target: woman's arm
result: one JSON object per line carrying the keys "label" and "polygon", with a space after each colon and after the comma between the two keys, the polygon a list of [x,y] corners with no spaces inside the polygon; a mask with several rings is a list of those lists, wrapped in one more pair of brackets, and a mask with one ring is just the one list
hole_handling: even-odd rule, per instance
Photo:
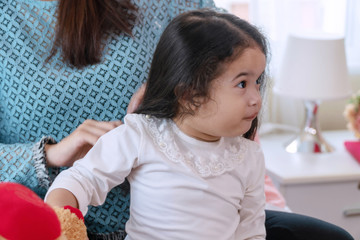
{"label": "woman's arm", "polygon": [[83,157],[101,136],[122,124],[121,121],[103,122],[92,120],[86,120],[71,134],[57,144],[51,137],[44,137],[39,141],[35,143],[30,143],[22,144],[18,143],[14,144],[6,144],[0,143],[0,182],[16,182],[26,186],[36,192],[40,197],[44,197],[51,181],[47,167],[61,167],[72,166],[75,161]]}
{"label": "woman's arm", "polygon": [[49,177],[47,170],[43,161],[42,154],[40,149],[43,148],[44,142],[50,141],[50,138],[44,138],[39,141],[35,143],[22,143],[10,144],[0,143],[0,182],[16,182],[21,184],[33,190],[38,196],[44,197],[49,185]]}

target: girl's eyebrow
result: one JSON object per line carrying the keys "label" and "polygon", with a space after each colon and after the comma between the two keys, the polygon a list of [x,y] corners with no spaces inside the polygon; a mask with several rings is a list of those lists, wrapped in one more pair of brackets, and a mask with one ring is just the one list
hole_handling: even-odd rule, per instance
{"label": "girl's eyebrow", "polygon": [[238,78],[242,76],[244,76],[253,75],[251,73],[247,72],[241,72],[235,76],[231,81],[234,81]]}
{"label": "girl's eyebrow", "polygon": [[[256,74],[252,71],[245,72],[247,71],[244,72],[241,72],[232,79],[231,81],[234,81],[238,78],[242,76],[252,76]],[[260,77],[264,74],[265,70],[258,76]]]}

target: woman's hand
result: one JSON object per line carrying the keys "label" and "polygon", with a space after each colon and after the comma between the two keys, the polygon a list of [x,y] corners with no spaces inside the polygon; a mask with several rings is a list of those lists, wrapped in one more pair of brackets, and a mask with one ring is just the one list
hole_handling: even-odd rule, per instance
{"label": "woman's hand", "polygon": [[55,167],[72,166],[75,161],[85,156],[85,155],[96,142],[100,137],[109,131],[121,125],[123,123],[120,121],[103,122],[92,120],[85,120],[76,130],[57,144],[45,144],[45,150],[47,166],[51,167]]}
{"label": "woman's hand", "polygon": [[127,113],[133,113],[138,107],[142,101],[144,96],[146,85],[146,83],[143,83],[140,88],[134,93],[130,100],[130,102],[127,109]]}

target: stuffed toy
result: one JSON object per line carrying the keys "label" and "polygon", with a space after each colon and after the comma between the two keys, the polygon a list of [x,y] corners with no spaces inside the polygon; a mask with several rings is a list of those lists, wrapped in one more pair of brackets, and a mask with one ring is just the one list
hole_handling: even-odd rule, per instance
{"label": "stuffed toy", "polygon": [[21,184],[6,182],[2,182],[0,185],[0,240],[83,240],[87,239],[86,227],[84,223],[84,219],[81,213],[78,209],[68,206],[62,208],[56,207],[52,207],[47,204],[31,190]]}
{"label": "stuffed toy", "polygon": [[356,140],[344,141],[344,143],[345,147],[350,154],[360,163],[360,92],[359,90],[356,94],[352,95],[353,96],[349,99],[344,111],[344,115],[347,121],[348,121],[347,126],[348,129],[354,132],[354,133]]}

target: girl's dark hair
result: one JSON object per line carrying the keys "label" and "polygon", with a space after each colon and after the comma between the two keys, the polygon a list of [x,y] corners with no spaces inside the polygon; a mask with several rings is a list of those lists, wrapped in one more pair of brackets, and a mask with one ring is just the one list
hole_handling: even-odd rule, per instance
{"label": "girl's dark hair", "polygon": [[[178,16],[168,25],[160,39],[154,54],[143,101],[135,113],[149,114],[159,118],[172,118],[181,114],[193,114],[192,109],[199,107],[204,100],[209,100],[209,88],[211,81],[222,73],[224,64],[230,62],[242,54],[243,50],[250,47],[257,47],[264,53],[267,59],[268,50],[266,38],[254,26],[243,20],[231,14],[225,13],[221,13],[210,10],[198,10],[188,12]],[[256,118],[252,123],[250,130],[243,135],[247,138],[253,139],[258,127],[258,119]],[[185,107],[180,101],[188,103]],[[261,86],[262,92],[265,86]]]}
{"label": "girl's dark hair", "polygon": [[50,60],[56,53],[60,49],[65,62],[78,68],[98,63],[100,63],[103,49],[102,41],[106,35],[111,32],[123,32],[130,35],[135,19],[135,15],[136,7],[128,0],[60,0],[57,11],[57,21],[54,44],[50,54],[47,60]]}

